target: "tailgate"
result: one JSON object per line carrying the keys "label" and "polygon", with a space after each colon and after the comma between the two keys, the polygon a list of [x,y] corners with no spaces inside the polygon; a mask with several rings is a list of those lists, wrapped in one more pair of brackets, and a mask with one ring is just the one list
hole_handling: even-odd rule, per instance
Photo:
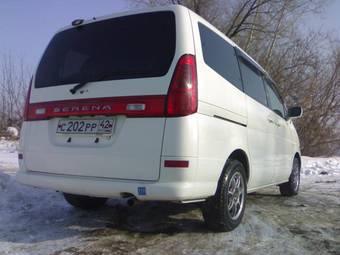
{"label": "tailgate", "polygon": [[[159,178],[161,152],[165,122],[164,112],[165,100],[176,64],[181,55],[194,53],[191,27],[190,18],[186,9],[181,7],[173,7],[169,10],[164,9],[152,12],[124,14],[123,16],[105,17],[87,21],[76,27],[69,27],[58,32],[51,41],[41,59],[33,79],[24,131],[24,164],[28,170],[48,173],[109,178],[139,180],[155,180]],[[86,125],[94,125],[103,119],[112,125],[112,129],[101,131],[75,129],[65,133],[59,125],[67,125],[68,121],[82,122]],[[78,87],[76,91],[71,90]]]}
{"label": "tailgate", "polygon": [[[176,28],[174,11],[164,11],[141,13],[86,21],[78,27],[70,27],[59,32],[53,37],[41,59],[34,78],[31,94],[26,134],[25,163],[28,170],[50,173],[109,178],[147,180],[157,180],[159,176],[160,159],[165,118],[163,117],[164,99],[168,89],[172,74],[172,65],[176,49]],[[77,122],[77,126],[95,125],[101,120],[105,120],[113,126],[106,133],[87,129],[70,128],[69,132],[63,132],[69,121]],[[73,91],[80,83],[84,86]],[[58,125],[65,127],[58,129]]]}
{"label": "tailgate", "polygon": [[[25,162],[27,169],[41,172],[59,174],[88,176],[110,178],[145,180],[157,180],[159,176],[160,157],[164,125],[164,118],[127,118],[124,116],[114,116],[115,125],[112,137],[102,137],[86,135],[78,135],[74,134],[70,135],[56,133],[59,118],[55,118],[47,121],[30,122],[26,127],[27,131],[29,130],[25,143],[27,145],[24,152],[25,158]],[[99,138],[98,142],[95,141]]]}

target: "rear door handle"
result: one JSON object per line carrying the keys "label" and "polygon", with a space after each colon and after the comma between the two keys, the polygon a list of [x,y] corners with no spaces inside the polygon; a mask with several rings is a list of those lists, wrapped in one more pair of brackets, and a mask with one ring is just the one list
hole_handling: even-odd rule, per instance
{"label": "rear door handle", "polygon": [[274,125],[274,120],[273,120],[269,118],[267,119],[269,123],[273,123]]}
{"label": "rear door handle", "polygon": [[278,127],[280,127],[280,124],[272,119],[269,118],[267,119],[269,123],[274,124]]}

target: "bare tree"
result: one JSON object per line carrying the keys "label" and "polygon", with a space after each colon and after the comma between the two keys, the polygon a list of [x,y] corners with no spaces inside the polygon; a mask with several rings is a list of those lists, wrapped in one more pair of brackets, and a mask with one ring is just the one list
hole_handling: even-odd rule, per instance
{"label": "bare tree", "polygon": [[14,126],[20,128],[23,116],[23,111],[25,98],[30,77],[31,77],[31,72],[29,68],[25,65],[22,59],[15,59],[10,53],[0,55],[0,132],[4,132],[8,126]]}

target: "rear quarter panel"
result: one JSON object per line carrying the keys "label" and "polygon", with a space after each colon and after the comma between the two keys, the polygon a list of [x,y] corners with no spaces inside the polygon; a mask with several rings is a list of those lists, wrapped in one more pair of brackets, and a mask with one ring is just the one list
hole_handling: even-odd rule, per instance
{"label": "rear quarter panel", "polygon": [[227,159],[231,153],[237,149],[243,150],[246,154],[248,153],[247,144],[247,135],[245,126],[247,123],[247,112],[244,93],[226,80],[207,65],[205,64],[202,51],[198,22],[200,22],[221,36],[232,45],[234,44],[202,18],[191,12],[191,16],[195,43],[198,79],[198,96],[199,100],[197,121],[198,123],[198,169],[196,177],[198,182],[205,182],[204,188],[206,193],[211,195],[215,193],[218,181],[220,177]]}

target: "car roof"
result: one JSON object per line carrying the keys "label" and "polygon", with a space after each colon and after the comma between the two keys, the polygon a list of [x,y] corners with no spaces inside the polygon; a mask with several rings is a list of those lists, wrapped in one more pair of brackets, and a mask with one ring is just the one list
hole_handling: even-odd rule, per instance
{"label": "car roof", "polygon": [[[154,7],[146,8],[115,13],[107,15],[95,17],[88,19],[84,19],[81,17],[75,17],[75,20],[79,19],[83,19],[83,23],[80,26],[105,20],[114,18],[127,16],[137,14],[154,12],[163,11],[172,11],[176,13],[177,13],[184,10],[188,10],[189,9],[181,5],[166,5],[168,6]],[[70,25],[65,26],[59,29],[57,32],[58,33],[63,31],[74,27],[71,23],[73,22],[71,21],[70,20]]]}
{"label": "car roof", "polygon": [[[153,12],[164,11],[173,11],[174,13],[178,13],[184,10],[188,11],[190,15],[195,17],[201,22],[223,38],[229,43],[243,54],[249,60],[262,72],[272,81],[270,77],[263,67],[256,62],[253,58],[242,49],[233,41],[209,22],[191,10],[184,6],[180,5],[164,5],[166,6],[154,7],[144,8],[136,10],[132,10],[128,11],[115,13],[103,16],[94,17],[90,19],[85,19],[81,25],[84,25],[113,18],[127,16],[137,14]],[[70,21],[70,25],[63,27],[57,31],[57,33],[73,28],[72,21]],[[79,16],[78,19],[82,19]]]}

